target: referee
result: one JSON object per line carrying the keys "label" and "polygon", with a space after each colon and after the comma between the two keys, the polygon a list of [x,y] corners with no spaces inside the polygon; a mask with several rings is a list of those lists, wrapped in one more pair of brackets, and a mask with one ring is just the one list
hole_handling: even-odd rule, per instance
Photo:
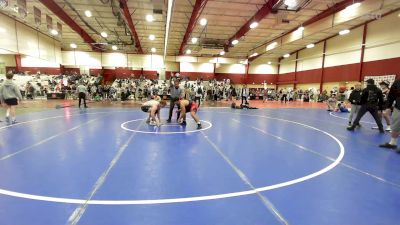
{"label": "referee", "polygon": [[[170,87],[170,103],[169,116],[167,122],[170,123],[171,121],[173,110],[176,102],[181,98],[183,94],[183,90],[179,87],[179,81],[180,80],[176,79],[172,82],[174,82],[174,85]],[[178,111],[177,119],[179,118],[180,114]],[[178,108],[179,110],[179,106],[177,106]]]}
{"label": "referee", "polygon": [[79,109],[81,105],[81,100],[83,99],[85,109],[86,108],[88,108],[86,104],[86,97],[87,91],[87,87],[85,86],[81,83],[80,83],[77,88],[76,90],[77,90],[79,101]]}

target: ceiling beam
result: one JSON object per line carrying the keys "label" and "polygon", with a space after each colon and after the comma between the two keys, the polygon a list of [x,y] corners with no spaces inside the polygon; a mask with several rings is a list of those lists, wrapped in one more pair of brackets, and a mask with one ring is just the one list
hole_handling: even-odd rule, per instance
{"label": "ceiling beam", "polygon": [[135,41],[135,46],[138,51],[138,53],[142,54],[144,53],[140,43],[140,40],[137,33],[130,13],[129,10],[127,3],[127,0],[120,0],[120,5],[124,15],[126,21],[130,30],[131,34],[133,37]]}
{"label": "ceiling beam", "polygon": [[66,24],[79,35],[81,36],[84,41],[85,42],[90,45],[93,51],[100,51],[102,50],[93,43],[97,42],[82,28],[58,5],[54,0],[39,0],[40,2],[57,16]]}
{"label": "ceiling beam", "polygon": [[[306,21],[301,25],[306,26],[325,18],[338,12],[345,9],[348,6],[354,3],[354,0],[344,0],[340,2],[325,10],[313,17]],[[284,33],[284,34],[277,37],[254,48],[249,51],[251,51],[260,47],[261,46],[266,45],[267,43],[275,41],[294,31],[298,29],[297,27],[295,28]],[[253,61],[257,58],[267,52],[263,52],[254,57],[249,59],[249,61]],[[362,2],[365,0],[359,0],[356,2]]]}
{"label": "ceiling beam", "polygon": [[280,0],[268,0],[268,2],[263,5],[256,13],[256,14],[249,19],[235,34],[231,37],[225,45],[225,51],[228,51],[229,47],[232,47],[232,41],[236,39],[238,40],[239,39],[247,33],[251,28],[250,29],[250,24],[254,22],[259,22],[272,12],[273,8]]}
{"label": "ceiling beam", "polygon": [[209,0],[196,0],[187,28],[183,39],[180,47],[179,54],[183,55],[183,51],[193,30],[204,8],[208,1]]}

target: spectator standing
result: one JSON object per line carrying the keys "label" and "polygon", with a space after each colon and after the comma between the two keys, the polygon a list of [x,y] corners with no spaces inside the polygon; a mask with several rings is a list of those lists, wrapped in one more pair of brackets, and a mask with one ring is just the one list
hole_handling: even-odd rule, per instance
{"label": "spectator standing", "polygon": [[361,107],[358,113],[356,118],[353,123],[352,126],[348,127],[347,130],[352,131],[354,130],[356,126],[359,126],[359,123],[361,119],[365,114],[368,110],[373,117],[375,121],[378,126],[380,132],[384,134],[384,131],[382,123],[378,115],[378,110],[382,110],[383,106],[383,96],[382,92],[375,84],[374,80],[372,79],[368,79],[367,82],[367,87],[362,91],[361,98]]}
{"label": "spectator standing", "polygon": [[15,124],[16,122],[16,109],[15,109],[18,104],[18,101],[22,101],[22,96],[20,92],[19,87],[12,81],[13,77],[13,73],[9,73],[7,74],[6,75],[6,80],[0,88],[0,101],[6,105],[6,120],[7,124],[11,124],[9,123]]}
{"label": "spectator standing", "polygon": [[352,124],[354,114],[355,116],[358,113],[361,107],[361,83],[356,83],[355,86],[354,90],[350,93],[348,100],[351,104],[351,109],[349,117],[349,121],[348,123],[350,127]]}
{"label": "spectator standing", "polygon": [[[379,146],[383,148],[396,149],[397,147],[397,140],[400,135],[400,80],[396,80],[391,87],[388,96],[388,104],[389,108],[392,107],[394,102],[395,102],[393,109],[392,121],[391,130],[391,137],[390,141]],[[400,150],[396,152],[400,153]]]}

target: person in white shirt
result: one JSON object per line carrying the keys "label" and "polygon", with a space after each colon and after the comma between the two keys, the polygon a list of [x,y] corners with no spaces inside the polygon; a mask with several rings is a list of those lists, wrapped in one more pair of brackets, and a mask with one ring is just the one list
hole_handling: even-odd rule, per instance
{"label": "person in white shirt", "polygon": [[157,100],[150,100],[142,104],[141,109],[144,112],[149,113],[149,116],[146,122],[152,125],[161,126],[160,113],[161,108],[165,107],[166,103],[166,101],[164,100],[159,101],[159,97]]}
{"label": "person in white shirt", "polygon": [[247,99],[249,95],[249,88],[248,90],[247,85],[243,85],[241,92],[242,102],[241,100],[241,105],[243,105],[243,101],[245,101],[245,104],[249,104],[248,103]]}
{"label": "person in white shirt", "polygon": [[201,84],[199,80],[197,83],[197,84],[194,89],[195,91],[195,100],[196,104],[198,101],[198,106],[200,106],[202,97],[203,97],[204,89],[204,88]]}

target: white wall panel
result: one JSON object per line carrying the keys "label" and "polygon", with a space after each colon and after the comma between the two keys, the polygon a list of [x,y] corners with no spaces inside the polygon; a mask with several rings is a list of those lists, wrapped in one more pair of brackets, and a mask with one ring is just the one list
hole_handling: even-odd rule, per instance
{"label": "white wall panel", "polygon": [[166,71],[179,71],[179,63],[173,62],[167,62],[165,63]]}
{"label": "white wall panel", "polygon": [[291,56],[282,60],[281,61],[280,70],[280,74],[295,72],[295,62],[296,56],[297,55],[293,54]]}
{"label": "white wall panel", "polygon": [[240,74],[245,74],[246,70],[246,69],[245,65],[241,64],[221,64],[216,68],[215,72],[218,73],[223,73]]}
{"label": "white wall panel", "polygon": [[51,38],[47,36],[40,33],[38,33],[39,41],[39,58],[46,60],[55,62],[56,60],[55,53],[54,40]]}
{"label": "white wall panel", "polygon": [[344,65],[358,63],[360,63],[361,55],[361,51],[363,31],[363,27],[359,27],[359,28],[352,30],[349,34],[341,36],[340,35],[333,38],[327,40],[326,56],[325,61],[325,67],[328,67]]}
{"label": "white wall panel", "polygon": [[400,57],[400,19],[397,13],[392,14],[370,23],[368,27],[366,42],[366,49],[364,59],[364,61],[372,61]]}
{"label": "white wall panel", "polygon": [[102,66],[123,67],[128,67],[127,54],[121,53],[103,53],[101,54],[102,60],[101,58]]}
{"label": "white wall panel", "polygon": [[34,57],[39,57],[39,47],[38,32],[22,24],[18,23],[17,24],[17,39],[18,43],[19,53],[27,55]]}
{"label": "white wall panel", "polygon": [[14,67],[16,66],[15,55],[1,55],[0,53],[0,64],[3,64],[5,66]]}
{"label": "white wall panel", "polygon": [[266,64],[250,64],[249,69],[249,74],[277,74],[277,65],[271,64],[272,65]]}
{"label": "white wall panel", "polygon": [[0,49],[3,49],[11,51],[16,53],[18,50],[17,46],[17,42],[15,26],[15,21],[7,16],[0,14]]}
{"label": "white wall panel", "polygon": [[181,62],[180,65],[180,71],[183,72],[198,72],[209,73],[213,73],[214,71],[214,64],[212,63],[195,63]]}
{"label": "white wall panel", "polygon": [[310,49],[306,49],[299,51],[298,60],[297,71],[303,71],[307,70],[320,69],[322,66],[323,46],[323,42],[319,44],[315,45],[315,47]]}
{"label": "white wall panel", "polygon": [[92,66],[97,68],[102,66],[101,61],[101,53],[94,52],[68,51],[62,51],[61,56],[62,54],[62,65],[67,65],[88,66]]}
{"label": "white wall panel", "polygon": [[60,65],[53,61],[49,61],[40,59],[35,57],[26,56],[22,56],[21,59],[21,66],[24,67],[46,67],[59,68],[60,66]]}

